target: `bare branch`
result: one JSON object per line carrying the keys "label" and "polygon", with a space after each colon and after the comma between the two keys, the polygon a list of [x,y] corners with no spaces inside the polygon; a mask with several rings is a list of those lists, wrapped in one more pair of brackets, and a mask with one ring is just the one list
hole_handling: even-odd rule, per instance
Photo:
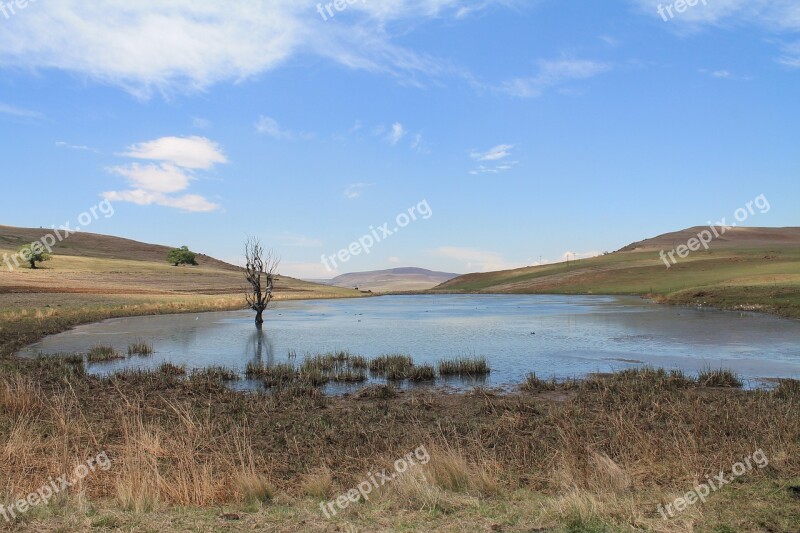
{"label": "bare branch", "polygon": [[246,300],[251,309],[257,311],[256,324],[259,328],[263,322],[262,314],[271,301],[280,260],[272,250],[265,251],[259,240],[254,238],[248,238],[245,244],[245,259],[246,263],[245,276],[250,288],[246,294]]}

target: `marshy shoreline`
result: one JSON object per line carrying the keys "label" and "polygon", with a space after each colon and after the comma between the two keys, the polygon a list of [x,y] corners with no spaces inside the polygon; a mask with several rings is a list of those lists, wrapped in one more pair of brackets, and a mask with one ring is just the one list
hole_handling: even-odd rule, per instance
{"label": "marshy shoreline", "polygon": [[[477,521],[483,528],[507,531],[634,531],[710,531],[722,522],[745,532],[769,525],[777,531],[792,531],[800,522],[800,507],[791,489],[800,480],[800,381],[781,380],[773,390],[743,391],[730,373],[712,371],[702,381],[674,372],[645,369],[558,383],[530,376],[517,393],[501,394],[479,387],[460,394],[427,389],[400,392],[388,386],[370,386],[348,397],[325,396],[318,388],[285,384],[270,392],[232,392],[219,374],[205,371],[183,376],[165,371],[124,372],[103,378],[87,375],[83,363],[50,356],[32,360],[5,362],[0,385],[0,434],[6,435],[2,446],[0,503],[33,491],[44,481],[103,451],[112,463],[110,470],[96,473],[73,492],[5,527],[18,531],[40,531],[55,525],[81,531],[104,524],[126,529],[169,517],[173,523],[201,513],[203,527],[235,531],[257,526],[278,531],[326,531],[337,528],[379,532],[381,522],[401,513],[419,527],[450,532],[460,520]],[[692,488],[699,478],[716,473],[757,450],[764,450],[771,466],[754,472],[698,509],[690,509],[665,523],[656,508]],[[404,455],[423,445],[430,454],[430,461],[329,519],[317,508]]]}

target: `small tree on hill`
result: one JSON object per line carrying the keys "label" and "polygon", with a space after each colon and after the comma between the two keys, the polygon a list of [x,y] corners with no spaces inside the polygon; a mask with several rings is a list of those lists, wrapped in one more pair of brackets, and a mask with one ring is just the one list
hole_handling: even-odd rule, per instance
{"label": "small tree on hill", "polygon": [[167,261],[175,266],[183,264],[196,266],[198,264],[196,261],[196,254],[190,251],[187,246],[183,246],[172,250],[168,253]]}
{"label": "small tree on hill", "polygon": [[51,256],[45,252],[44,246],[39,242],[33,242],[35,243],[23,245],[19,250],[18,254],[23,260],[29,263],[32,270],[37,268],[36,264],[50,260]]}
{"label": "small tree on hill", "polygon": [[256,312],[255,324],[260,330],[264,322],[263,313],[270,303],[274,286],[277,276],[277,270],[280,260],[272,251],[265,251],[258,239],[250,238],[245,242],[246,278],[249,286],[246,295],[247,304]]}

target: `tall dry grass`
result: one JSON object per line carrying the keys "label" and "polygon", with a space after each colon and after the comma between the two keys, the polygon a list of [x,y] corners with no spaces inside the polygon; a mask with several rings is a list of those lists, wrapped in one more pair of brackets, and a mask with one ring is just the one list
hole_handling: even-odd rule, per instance
{"label": "tall dry grass", "polygon": [[581,520],[599,516],[631,525],[653,519],[642,506],[641,494],[673,494],[762,448],[772,460],[770,468],[748,474],[748,480],[787,479],[800,475],[800,388],[788,380],[775,392],[708,389],[667,374],[624,374],[567,386],[561,402],[542,398],[534,394],[502,395],[483,394],[443,395],[428,391],[395,396],[327,399],[297,394],[243,394],[230,391],[219,383],[144,372],[101,378],[87,376],[67,363],[34,360],[0,380],[0,502],[25,494],[105,449],[114,464],[109,472],[93,473],[72,497],[116,500],[123,509],[140,512],[171,505],[206,507],[236,502],[261,506],[276,496],[326,500],[352,487],[378,468],[391,468],[392,462],[423,444],[430,453],[430,463],[414,467],[381,492],[397,508],[447,511],[521,488],[538,491],[554,498],[542,516]]}

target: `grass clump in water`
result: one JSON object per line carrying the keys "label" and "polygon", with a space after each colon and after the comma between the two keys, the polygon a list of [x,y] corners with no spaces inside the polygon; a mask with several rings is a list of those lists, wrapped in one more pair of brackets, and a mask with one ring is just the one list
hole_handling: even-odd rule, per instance
{"label": "grass clump in water", "polygon": [[433,366],[429,364],[424,364],[424,365],[413,367],[408,373],[408,380],[415,382],[433,382],[436,378],[436,372]]}
{"label": "grass clump in water", "polygon": [[87,359],[89,363],[95,363],[108,362],[120,359],[122,359],[122,356],[118,354],[112,346],[98,345],[90,349],[87,355]]}
{"label": "grass clump in water", "polygon": [[231,369],[219,366],[214,366],[193,371],[191,378],[196,379],[206,379],[211,381],[230,382],[238,381],[241,379],[238,373]]}
{"label": "grass clump in water", "polygon": [[398,354],[392,355],[383,355],[369,362],[369,368],[371,372],[377,375],[387,375],[390,371],[396,375],[401,372],[409,369],[414,366],[413,360],[410,356]]}
{"label": "grass clump in water", "polygon": [[155,352],[152,345],[142,340],[138,340],[128,345],[128,355],[130,356],[137,355],[146,357],[151,355]]}
{"label": "grass clump in water", "polygon": [[358,369],[348,368],[349,369],[344,369],[332,374],[331,381],[338,383],[360,383],[367,380],[366,372],[362,369]]}
{"label": "grass clump in water", "polygon": [[481,357],[479,358],[460,358],[452,360],[443,360],[439,362],[438,367],[440,375],[445,376],[473,377],[490,375],[490,369],[486,358]]}
{"label": "grass clump in water", "polygon": [[[259,376],[264,382],[265,386],[270,387],[277,387],[284,386],[297,380],[299,374],[292,364],[279,364],[272,367],[259,366],[258,370]],[[255,367],[249,369],[251,372],[255,371]]]}

